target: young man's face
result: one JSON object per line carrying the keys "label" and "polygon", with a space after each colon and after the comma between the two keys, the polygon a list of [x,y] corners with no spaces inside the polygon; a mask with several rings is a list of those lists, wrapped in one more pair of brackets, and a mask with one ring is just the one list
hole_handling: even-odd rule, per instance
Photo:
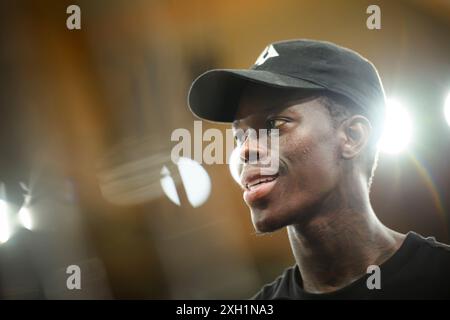
{"label": "young man's face", "polygon": [[[279,168],[277,172],[262,180],[258,176],[261,171],[256,163],[245,163],[240,166],[241,184],[244,189],[244,199],[251,211],[253,224],[258,232],[269,232],[294,223],[299,223],[318,207],[327,196],[331,195],[337,184],[341,171],[339,167],[340,161],[338,139],[328,109],[315,97],[306,97],[303,92],[258,86],[249,86],[244,90],[240,100],[235,122],[232,129],[241,129],[245,131],[251,128],[255,130],[275,128],[279,130]],[[267,155],[267,151],[263,150],[254,143],[250,143],[249,139],[243,139],[240,151],[242,161],[249,156],[250,151],[257,152]]]}

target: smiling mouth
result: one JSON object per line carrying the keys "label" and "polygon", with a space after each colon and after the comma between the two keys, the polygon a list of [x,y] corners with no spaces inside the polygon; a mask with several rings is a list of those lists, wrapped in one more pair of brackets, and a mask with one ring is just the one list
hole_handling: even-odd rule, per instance
{"label": "smiling mouth", "polygon": [[263,177],[262,177],[256,180],[257,181],[252,181],[251,183],[247,183],[245,186],[245,189],[250,191],[256,188],[262,184],[270,182],[275,180],[278,176],[276,175],[277,176]]}
{"label": "smiling mouth", "polygon": [[261,199],[266,196],[272,191],[276,184],[279,176],[275,175],[273,176],[263,176],[250,182],[246,184],[244,194],[243,194],[245,202],[248,204],[251,204]]}

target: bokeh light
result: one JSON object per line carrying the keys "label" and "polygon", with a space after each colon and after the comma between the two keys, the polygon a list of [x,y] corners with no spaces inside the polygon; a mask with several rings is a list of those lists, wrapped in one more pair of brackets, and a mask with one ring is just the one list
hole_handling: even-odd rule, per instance
{"label": "bokeh light", "polygon": [[444,112],[445,118],[447,122],[447,123],[450,127],[450,91],[447,95],[445,102],[444,108]]}
{"label": "bokeh light", "polygon": [[27,207],[25,206],[21,208],[18,214],[19,221],[22,226],[27,229],[30,230],[33,228],[33,223],[30,209]]}
{"label": "bokeh light", "polygon": [[184,186],[189,203],[195,208],[201,206],[208,198],[210,194],[211,190],[211,181],[209,176],[205,169],[197,162],[189,158],[181,157],[177,164],[178,168],[181,178],[183,186]]}
{"label": "bokeh light", "polygon": [[239,184],[240,184],[240,179],[239,166],[241,162],[240,159],[240,148],[235,148],[232,152],[229,159],[229,167],[232,178]]}
{"label": "bokeh light", "polygon": [[380,150],[386,153],[395,154],[405,150],[410,142],[412,134],[412,123],[410,115],[408,111],[399,100],[393,99],[388,99],[386,111],[385,126],[383,134],[380,140]]}
{"label": "bokeh light", "polygon": [[11,235],[10,223],[9,218],[8,206],[7,202],[2,199],[0,199],[0,244],[2,244],[8,241]]}
{"label": "bokeh light", "polygon": [[[197,162],[191,159],[182,157],[177,161],[177,166],[188,201],[194,208],[198,207],[205,203],[209,197],[211,190],[211,181],[209,176],[205,169]],[[161,171],[162,177],[160,181],[162,189],[168,198],[174,203],[179,206],[182,205],[178,194],[175,182],[168,168],[164,166]]]}

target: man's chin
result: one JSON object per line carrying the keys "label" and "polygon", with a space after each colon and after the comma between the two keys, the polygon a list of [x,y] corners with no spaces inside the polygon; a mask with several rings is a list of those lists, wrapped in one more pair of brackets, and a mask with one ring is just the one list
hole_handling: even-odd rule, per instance
{"label": "man's chin", "polygon": [[272,212],[268,210],[257,210],[251,209],[252,222],[256,232],[259,234],[270,233],[278,230],[286,226],[284,222]]}

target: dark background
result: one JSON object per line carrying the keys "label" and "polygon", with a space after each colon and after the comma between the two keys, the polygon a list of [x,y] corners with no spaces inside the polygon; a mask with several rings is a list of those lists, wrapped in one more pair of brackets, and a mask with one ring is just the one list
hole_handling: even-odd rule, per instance
{"label": "dark background", "polygon": [[[202,0],[182,1],[106,0],[66,1],[0,0],[0,177],[13,218],[25,200],[19,181],[30,187],[33,228],[30,232],[16,226],[10,240],[0,245],[1,297],[91,298],[247,298],[294,262],[284,230],[266,236],[256,236],[239,189],[232,179],[227,165],[204,165],[212,180],[211,196],[203,206],[194,208],[182,198],[181,206],[174,205],[163,193],[159,182],[162,165],[170,166],[171,132],[178,127],[192,129],[194,119],[186,105],[187,90],[194,77],[211,68],[248,68],[268,43],[282,39],[305,38],[329,40],[356,50],[371,60],[378,68],[388,96],[400,97],[413,118],[413,139],[407,151],[396,155],[381,155],[371,195],[374,208],[383,224],[402,232],[412,230],[448,243],[450,195],[450,129],[443,116],[444,99],[450,89],[450,4],[444,0],[420,1],[380,1],[284,0],[218,1]],[[77,292],[65,290],[65,266],[75,264],[81,266],[83,289]],[[68,30],[66,9],[72,3],[81,7],[82,30]],[[372,4],[381,6],[382,30],[368,30],[366,8]],[[180,193],[180,178],[175,177]]]}

